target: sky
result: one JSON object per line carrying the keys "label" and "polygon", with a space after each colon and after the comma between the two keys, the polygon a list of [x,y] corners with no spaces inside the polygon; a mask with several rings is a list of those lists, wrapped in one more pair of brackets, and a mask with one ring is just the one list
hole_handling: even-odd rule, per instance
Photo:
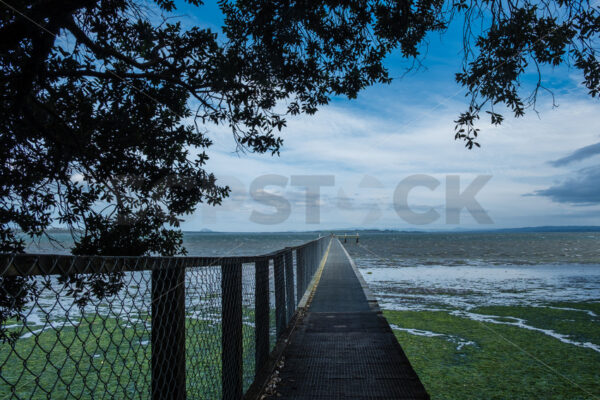
{"label": "sky", "polygon": [[[537,108],[540,113],[530,112],[523,118],[515,119],[506,114],[506,121],[498,128],[481,121],[480,149],[467,150],[462,142],[454,140],[454,119],[467,108],[466,92],[453,80],[461,65],[461,34],[458,26],[451,26],[447,34],[430,36],[423,68],[402,77],[407,63],[394,53],[386,60],[392,76],[397,78],[389,85],[376,85],[360,93],[357,99],[335,98],[315,115],[288,118],[288,125],[281,133],[284,143],[280,156],[237,152],[231,132],[223,126],[207,126],[214,144],[207,152],[210,158],[206,167],[224,184],[230,185],[233,193],[220,207],[201,206],[193,215],[186,216],[182,228],[188,231],[207,229],[218,231],[291,231],[342,229],[408,229],[431,230],[484,229],[556,225],[600,225],[600,123],[598,101],[588,96],[578,71],[564,67],[544,70],[543,81],[554,91],[557,107],[553,107],[551,95],[541,93]],[[210,2],[199,8],[184,6],[178,12],[184,22],[217,30],[222,20],[217,8]],[[306,185],[313,186],[307,195]]]}

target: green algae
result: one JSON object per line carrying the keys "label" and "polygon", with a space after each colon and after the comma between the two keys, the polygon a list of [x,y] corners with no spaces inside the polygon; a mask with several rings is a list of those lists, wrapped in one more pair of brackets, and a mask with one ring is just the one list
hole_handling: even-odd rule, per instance
{"label": "green algae", "polygon": [[[552,330],[575,340],[600,345],[600,320],[583,311],[561,310],[549,307],[575,308],[585,310],[597,310],[598,303],[560,303],[542,307],[506,306],[480,307],[469,311],[477,314],[498,316],[496,323],[476,321],[460,314],[452,314],[442,311],[384,311],[384,315],[393,326],[432,332],[443,336],[430,336],[416,335],[403,330],[396,330],[395,334],[419,376],[433,399],[592,399],[600,396],[600,353],[592,349],[580,347],[563,342],[542,332],[502,323],[513,322],[518,318],[535,328]],[[458,346],[447,337],[457,337],[471,345]]]}

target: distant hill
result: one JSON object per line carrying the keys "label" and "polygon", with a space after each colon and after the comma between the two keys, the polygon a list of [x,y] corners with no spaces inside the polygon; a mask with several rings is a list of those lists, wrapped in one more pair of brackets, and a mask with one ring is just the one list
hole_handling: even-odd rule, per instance
{"label": "distant hill", "polygon": [[353,234],[357,233],[362,234],[375,233],[408,233],[412,234],[425,233],[467,233],[488,232],[509,233],[513,232],[517,233],[522,232],[600,232],[600,226],[540,226],[536,227],[526,227],[510,228],[488,229],[466,228],[459,227],[447,229],[418,229],[414,228],[394,229],[360,229],[360,228],[321,230],[321,232],[340,234]]}
{"label": "distant hill", "polygon": [[[196,231],[184,231],[184,233],[228,233],[251,234],[255,233],[266,234],[297,233],[316,233],[325,234],[334,233],[340,235],[347,234],[384,233],[465,233],[488,232],[504,232],[508,233],[513,232],[517,233],[520,232],[600,232],[600,226],[539,226],[537,227],[525,227],[513,228],[491,229],[473,229],[457,228],[445,230],[440,229],[436,230],[417,229],[413,228],[397,229],[359,229],[355,228],[347,229],[326,229],[310,231],[304,231],[300,230],[292,231],[270,232],[220,232],[211,230],[206,228]],[[58,227],[52,227],[46,231],[50,234],[63,233],[72,233],[69,229]]]}
{"label": "distant hill", "polygon": [[542,226],[538,227],[528,227],[516,228],[498,229],[492,231],[496,232],[600,232],[600,226]]}
{"label": "distant hill", "polygon": [[504,232],[508,233],[513,232],[517,233],[522,232],[600,232],[600,226],[540,226],[536,227],[503,228],[497,229],[473,229],[457,228],[445,230],[414,230],[410,229],[396,230],[354,230],[358,232],[381,232],[430,233],[463,233],[486,232],[497,232],[501,233]]}
{"label": "distant hill", "polygon": [[499,232],[504,232],[508,233],[513,232],[517,233],[520,232],[600,232],[600,226],[539,226],[535,227],[526,227],[510,228],[488,229],[464,228],[459,227],[448,229],[418,229],[414,228],[394,229],[362,229],[358,228],[322,230],[319,232],[342,234],[352,234],[357,233],[361,234],[370,233],[453,233]]}
{"label": "distant hill", "polygon": [[466,233],[489,232],[509,233],[513,232],[517,233],[522,232],[600,232],[600,226],[539,226],[537,227],[527,227],[509,228],[487,229],[465,228],[459,227],[451,229],[433,229],[429,230],[423,229],[383,229],[379,230],[375,229],[366,229],[332,230],[332,232],[338,233],[338,232],[351,234],[356,232],[361,233]]}

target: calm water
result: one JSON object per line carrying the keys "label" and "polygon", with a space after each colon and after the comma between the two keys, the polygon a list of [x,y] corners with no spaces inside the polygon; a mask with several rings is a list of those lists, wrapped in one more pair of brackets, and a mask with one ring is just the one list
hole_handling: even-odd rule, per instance
{"label": "calm water", "polygon": [[346,246],[359,265],[365,278],[385,308],[400,309],[467,309],[481,305],[497,305],[538,304],[560,301],[581,301],[600,300],[600,233],[503,233],[383,234],[364,235],[358,244],[348,242]]}
{"label": "calm water", "polygon": [[[437,309],[447,307],[464,309],[487,304],[501,304],[538,303],[554,301],[600,300],[600,233],[591,232],[579,233],[381,233],[361,233],[360,243],[350,240],[345,245],[383,306],[395,309]],[[284,247],[299,244],[319,236],[314,233],[186,233],[184,242],[189,255],[211,256],[218,255],[251,255],[267,253]],[[67,254],[72,243],[69,234],[55,234],[54,238],[63,245],[52,244],[46,240],[33,243],[28,247],[28,252],[55,253]]]}
{"label": "calm water", "polygon": [[[184,244],[190,256],[219,256],[256,255],[268,253],[289,246],[298,245],[318,237],[319,233],[211,233],[185,232],[184,237]],[[40,240],[31,242],[26,252],[39,253],[69,254],[69,249],[73,243],[70,235],[65,233],[56,233],[51,235],[54,241],[50,241],[44,238]]]}
{"label": "calm water", "polygon": [[[359,244],[347,242],[346,247],[359,265],[363,275],[384,309],[423,311],[443,311],[454,316],[496,324],[514,326],[551,337],[563,343],[600,353],[600,343],[588,341],[549,329],[543,329],[516,315],[503,317],[480,313],[478,306],[519,306],[557,308],[577,313],[587,313],[593,322],[600,323],[600,315],[583,307],[572,309],[572,302],[600,302],[600,233],[547,233],[417,234],[381,234],[364,235]],[[451,341],[457,339],[440,333],[393,326],[412,335],[434,337],[445,336]],[[461,339],[457,343],[457,349],[475,344]]]}
{"label": "calm water", "polygon": [[[572,233],[403,233],[372,233],[362,233],[359,245],[349,239],[347,245],[348,251],[354,256],[370,264],[393,266],[412,267],[426,265],[443,265],[447,266],[464,265],[535,265],[545,263],[563,263],[600,264],[600,232]],[[185,232],[184,243],[190,255],[258,254],[301,243],[318,237],[319,233],[313,232],[291,233],[211,233]],[[51,243],[45,239],[31,243],[26,251],[36,253],[53,253],[68,254],[73,241],[67,233],[56,233],[52,235],[58,244]],[[329,232],[320,232],[323,236]]]}

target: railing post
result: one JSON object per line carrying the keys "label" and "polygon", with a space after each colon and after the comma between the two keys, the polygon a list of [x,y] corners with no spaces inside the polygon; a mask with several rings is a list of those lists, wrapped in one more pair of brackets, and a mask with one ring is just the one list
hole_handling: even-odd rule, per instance
{"label": "railing post", "polygon": [[320,257],[320,240],[317,240],[315,244],[315,273],[317,269],[318,269]]}
{"label": "railing post", "polygon": [[221,285],[222,293],[222,371],[222,398],[225,400],[237,400],[242,398],[243,394],[243,374],[242,321],[242,267],[241,263],[235,262],[224,262],[221,267],[222,277]]}
{"label": "railing post", "polygon": [[267,362],[269,357],[269,325],[270,321],[269,314],[269,259],[266,258],[256,261],[255,268],[255,324],[256,328],[255,337],[255,373],[258,373]]}
{"label": "railing post", "polygon": [[151,376],[152,400],[166,400],[171,399],[182,400],[186,399],[185,316],[185,268],[175,264],[152,270],[151,340],[152,344],[151,365]]}
{"label": "railing post", "polygon": [[318,242],[318,246],[317,267],[318,267],[322,258],[323,253],[322,246],[322,241],[320,238]]}
{"label": "railing post", "polygon": [[283,254],[279,253],[274,258],[275,305],[276,323],[276,335],[278,339],[285,329],[286,323],[286,315],[285,292],[284,260]]}
{"label": "railing post", "polygon": [[318,263],[320,263],[322,256],[322,239],[319,239],[318,242]]}
{"label": "railing post", "polygon": [[296,270],[297,284],[296,293],[297,291],[296,306],[297,306],[305,292],[305,280],[304,257],[304,249],[299,247],[296,251]]}
{"label": "railing post", "polygon": [[295,307],[296,303],[295,301],[294,286],[294,278],[293,257],[292,250],[285,251],[285,264],[286,286],[286,306],[287,310],[286,317],[286,326],[290,322],[292,318],[295,311]]}
{"label": "railing post", "polygon": [[308,252],[306,259],[308,262],[308,269],[310,272],[311,279],[314,274],[313,267],[315,259],[313,249],[313,245],[311,242],[306,248],[307,254]]}
{"label": "railing post", "polygon": [[309,250],[307,246],[306,246],[302,248],[303,252],[303,261],[305,273],[305,279],[306,285],[307,287],[309,283],[312,279],[312,275],[310,269],[310,254]]}

